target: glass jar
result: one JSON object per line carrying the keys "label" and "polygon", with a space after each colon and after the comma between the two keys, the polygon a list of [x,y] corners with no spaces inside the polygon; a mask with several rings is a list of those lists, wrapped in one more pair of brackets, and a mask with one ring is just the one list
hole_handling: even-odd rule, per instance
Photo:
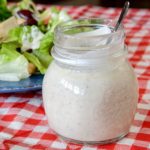
{"label": "glass jar", "polygon": [[136,110],[138,95],[138,91],[137,80],[131,66],[126,58],[127,52],[127,48],[124,43],[125,36],[123,27],[121,26],[118,31],[103,35],[79,36],[77,35],[81,33],[99,29],[102,27],[107,26],[111,30],[114,26],[115,22],[104,19],[80,19],[82,20],[69,21],[58,26],[55,31],[55,35],[54,46],[52,51],[52,55],[54,58],[45,75],[43,83],[43,94],[44,106],[50,127],[56,133],[63,138],[70,141],[80,143],[97,144],[95,143],[103,144],[115,141],[125,136],[129,131]]}

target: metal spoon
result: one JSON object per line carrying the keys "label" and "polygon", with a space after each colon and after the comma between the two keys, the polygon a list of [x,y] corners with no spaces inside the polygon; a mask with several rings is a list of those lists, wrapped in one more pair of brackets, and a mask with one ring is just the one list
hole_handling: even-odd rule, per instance
{"label": "metal spoon", "polygon": [[[128,2],[130,1],[126,1],[123,8],[121,12],[118,20],[115,26],[112,30],[112,32],[116,32],[120,26],[121,23],[125,17],[128,11],[130,3]],[[112,39],[113,38],[109,37],[106,43],[107,44],[111,43]]]}
{"label": "metal spoon", "polygon": [[112,32],[116,32],[120,26],[120,25],[122,21],[125,17],[128,11],[130,5],[129,1],[126,1],[120,15],[118,20],[113,30],[112,31]]}

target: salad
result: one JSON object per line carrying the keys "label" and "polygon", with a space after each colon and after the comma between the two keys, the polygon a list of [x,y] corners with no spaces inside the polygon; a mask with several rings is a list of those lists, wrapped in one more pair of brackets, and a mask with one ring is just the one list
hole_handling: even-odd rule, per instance
{"label": "salad", "polygon": [[55,27],[60,23],[64,21],[70,20],[72,18],[63,10],[59,10],[55,7],[50,8],[42,11],[37,9],[34,3],[30,0],[24,0],[10,7],[8,7],[6,0],[0,0],[0,80],[9,81],[18,81],[22,79],[27,78],[33,74],[37,72],[44,74],[48,66],[52,60],[52,56],[50,54],[51,49],[53,45],[54,31]]}

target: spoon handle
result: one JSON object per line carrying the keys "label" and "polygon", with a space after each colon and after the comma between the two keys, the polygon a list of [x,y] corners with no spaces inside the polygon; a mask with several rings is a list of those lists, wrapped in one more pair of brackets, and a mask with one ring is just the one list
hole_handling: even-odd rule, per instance
{"label": "spoon handle", "polygon": [[114,30],[112,31],[117,31],[122,21],[126,15],[128,11],[130,5],[129,1],[126,1],[120,15],[116,25],[115,26]]}

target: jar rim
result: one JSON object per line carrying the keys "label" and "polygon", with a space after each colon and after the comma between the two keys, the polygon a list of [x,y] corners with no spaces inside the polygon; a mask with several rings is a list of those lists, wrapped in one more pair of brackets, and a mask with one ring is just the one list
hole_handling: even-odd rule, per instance
{"label": "jar rim", "polygon": [[[93,25],[102,25],[107,26],[111,24],[109,23],[113,23],[115,26],[116,22],[116,19],[115,21],[111,19],[101,18],[94,17],[96,18],[91,17],[93,18],[82,18],[73,20],[69,20],[59,24],[60,25],[57,25],[54,32],[55,34],[59,34],[59,36],[63,36],[65,38],[83,39],[88,39],[100,37],[98,38],[105,38],[113,36],[118,35],[123,31],[124,31],[124,28],[122,24],[120,24],[120,26],[117,31],[113,32],[100,35],[84,36],[85,37],[81,36],[83,37],[78,36],[74,36],[74,34],[65,34],[64,31],[65,27],[69,28],[73,27],[86,26],[89,24],[75,24],[73,23],[80,21],[78,22],[86,21],[90,21],[89,23],[93,21],[97,21],[97,24],[91,24]],[[107,23],[107,25],[105,24],[103,23]],[[98,23],[99,20],[99,24]]]}
{"label": "jar rim", "polygon": [[[75,37],[76,33],[81,33],[91,31],[98,29],[99,29],[104,25],[111,29],[115,26],[115,22],[114,21],[110,19],[94,18],[83,18],[81,19],[73,20],[62,23],[57,26],[55,30],[54,41],[54,46],[52,52],[51,52],[53,57],[59,62],[66,63],[74,65],[85,65],[94,65],[98,64],[99,66],[99,58],[104,59],[107,57],[108,59],[111,57],[119,57],[124,54],[123,49],[124,51],[124,32],[122,24],[119,29],[115,32],[103,35],[85,36],[76,36]],[[75,27],[75,30],[70,30],[71,27]],[[70,32],[71,31],[69,35],[68,33],[68,28]],[[93,26],[89,28],[89,25]],[[80,26],[84,26],[81,29]],[[84,27],[88,25],[88,28]],[[73,23],[75,22],[76,24]],[[71,32],[74,31],[76,32]]]}

